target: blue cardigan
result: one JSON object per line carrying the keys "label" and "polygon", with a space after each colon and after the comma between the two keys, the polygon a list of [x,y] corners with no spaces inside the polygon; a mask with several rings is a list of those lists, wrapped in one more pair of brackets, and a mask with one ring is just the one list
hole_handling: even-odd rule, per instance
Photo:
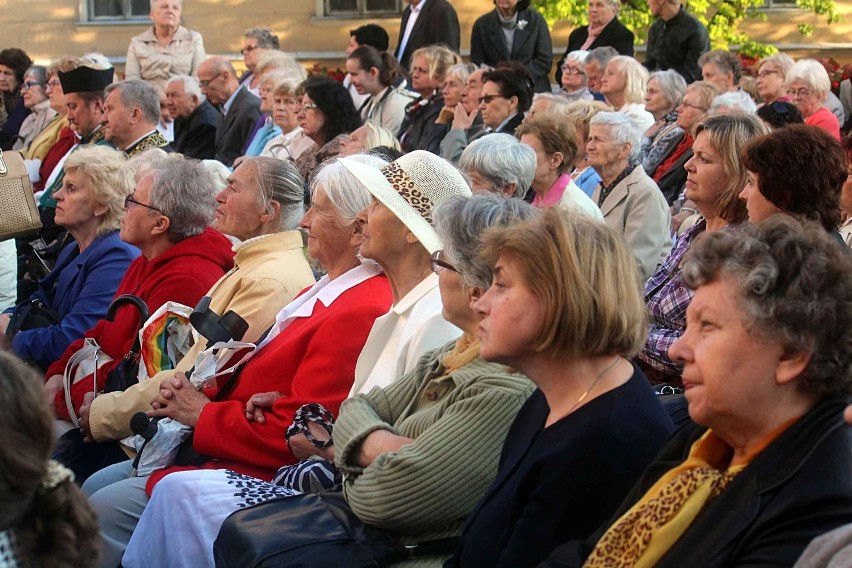
{"label": "blue cardigan", "polygon": [[81,254],[76,242],[71,242],[63,248],[52,271],[45,277],[31,298],[37,298],[56,312],[61,319],[60,323],[52,326],[18,332],[12,343],[14,351],[22,358],[35,361],[43,368],[60,358],[70,343],[79,338],[105,316],[108,307],[129,265],[140,253],[138,249],[120,240],[118,230],[97,237]]}

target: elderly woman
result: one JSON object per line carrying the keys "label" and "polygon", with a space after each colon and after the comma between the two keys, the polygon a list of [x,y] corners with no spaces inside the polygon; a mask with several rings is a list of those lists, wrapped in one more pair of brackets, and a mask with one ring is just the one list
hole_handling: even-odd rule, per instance
{"label": "elderly woman", "polygon": [[279,38],[269,28],[252,28],[244,32],[242,40],[243,47],[240,51],[247,71],[239,79],[240,84],[257,96],[259,96],[260,80],[260,75],[257,71],[257,66],[263,56],[273,50],[278,50],[280,46]]}
{"label": "elderly woman", "polygon": [[[280,311],[269,334],[258,345],[255,354],[234,373],[221,378],[219,385],[228,384],[226,391],[210,400],[203,391],[196,390],[182,374],[163,382],[152,415],[169,417],[194,428],[193,446],[197,452],[207,457],[203,469],[224,468],[269,481],[282,463],[293,464],[296,460],[282,434],[298,408],[307,403],[318,403],[335,414],[351,386],[357,360],[375,319],[388,311],[392,295],[387,279],[376,264],[358,257],[361,235],[354,216],[369,203],[369,193],[336,161],[320,169],[312,184],[312,205],[299,223],[307,232],[307,253],[320,261],[327,275]],[[130,477],[131,465],[127,462],[108,467],[90,478],[83,486],[98,514],[104,543],[104,568],[118,565],[137,521],[147,504],[146,483],[149,490],[162,478],[176,470],[169,468],[154,473],[150,478]],[[264,415],[264,420],[247,422],[243,410],[254,395],[271,391],[283,394]]]}
{"label": "elderly woman", "polygon": [[469,177],[471,184],[471,190],[475,193],[489,192],[508,197],[524,198],[532,184],[537,168],[536,155],[531,148],[520,143],[516,137],[506,134],[497,133],[473,141],[463,152],[459,161],[459,168]]}
{"label": "elderly woman", "polygon": [[[211,299],[210,309],[220,315],[232,310],[249,324],[242,341],[256,341],[275,321],[275,314],[315,281],[302,249],[302,238],[298,231],[298,223],[303,214],[303,182],[292,162],[263,158],[250,158],[242,161],[233,173],[228,172],[228,180],[217,196],[216,223],[217,229],[240,240],[234,248],[234,267],[205,294]],[[124,391],[103,394],[81,408],[80,425],[83,435],[75,430],[65,435],[55,458],[73,470],[79,484],[100,468],[128,459],[117,441],[131,434],[129,425],[133,414],[150,409],[150,402],[159,394],[159,382],[174,377],[173,371],[164,371]],[[174,369],[184,373],[195,364],[198,354],[207,347],[207,342],[196,335],[195,344]],[[98,444],[82,444],[84,435]]]}
{"label": "elderly woman", "polygon": [[0,450],[0,522],[0,558],[5,566],[47,566],[64,567],[92,565],[98,559],[97,521],[69,472],[48,458],[54,438],[52,414],[40,388],[38,376],[18,360],[7,354],[0,354],[0,402],[5,410],[0,416],[0,425],[7,436]]}
{"label": "elderly woman", "polygon": [[[13,146],[13,150],[18,150],[28,154],[30,146],[35,139],[57,115],[46,95],[47,69],[42,66],[36,65],[29,68],[25,74],[21,87],[21,96],[24,106],[30,113],[24,120],[21,125],[18,138]],[[46,153],[47,147],[42,151]]]}
{"label": "elderly woman", "polygon": [[[365,524],[385,530],[409,544],[458,535],[462,521],[492,477],[499,456],[493,441],[504,437],[509,424],[533,388],[525,378],[496,363],[487,363],[480,358],[477,331],[482,316],[470,307],[490,278],[488,266],[476,256],[480,234],[491,227],[505,227],[534,214],[532,208],[518,200],[505,200],[492,195],[481,195],[470,198],[454,196],[435,207],[435,224],[444,246],[431,264],[439,279],[443,314],[463,330],[463,336],[423,355],[415,368],[386,388],[376,388],[342,403],[332,445],[322,450],[307,444],[308,452],[334,459],[346,475],[345,502]],[[180,547],[177,557],[197,559],[197,566],[213,566],[213,539],[228,514],[238,510],[243,499],[234,495],[233,480],[253,486],[256,502],[287,494],[287,489],[220,471],[171,475],[158,485],[124,556],[123,566],[167,566],[176,553],[172,546],[158,545],[160,534],[203,535],[203,539],[179,537],[174,545]],[[224,546],[227,555],[239,556],[242,549],[225,545],[230,522],[226,523],[217,547]],[[450,486],[431,489],[429,481],[446,474],[457,480]],[[438,552],[418,560],[434,567],[443,561]],[[277,530],[272,520],[269,534],[247,537],[262,540]],[[329,437],[325,431],[317,431],[323,441]]]}
{"label": "elderly woman", "polygon": [[497,479],[467,519],[459,549],[448,566],[537,566],[560,541],[587,537],[612,513],[673,428],[639,368],[629,362],[642,343],[646,318],[638,287],[637,271],[628,247],[615,231],[584,216],[566,216],[551,209],[532,221],[486,234],[483,254],[494,266],[493,284],[474,306],[483,317],[479,330],[482,358],[520,369],[538,388],[520,411],[504,442]]}
{"label": "elderly woman", "polygon": [[435,123],[444,105],[443,95],[441,91],[449,69],[462,62],[460,56],[445,47],[436,45],[420,48],[411,55],[411,88],[420,96],[406,107],[405,116],[398,135],[403,150],[408,152],[419,149],[430,151],[437,154],[446,131],[444,127],[436,127]]}
{"label": "elderly woman", "polygon": [[617,19],[621,5],[620,0],[589,0],[588,5],[588,25],[578,27],[572,31],[569,37],[565,53],[556,68],[556,82],[561,85],[565,72],[564,65],[567,61],[570,53],[577,50],[589,51],[595,48],[609,46],[618,54],[632,57],[634,53],[634,34]]}
{"label": "elderly woman", "polygon": [[179,75],[195,75],[198,67],[206,58],[201,34],[189,30],[181,25],[182,0],[150,0],[150,17],[153,23],[152,27],[131,39],[127,52],[125,70],[125,79],[141,79],[151,82],[164,89],[170,78]]}
{"label": "elderly woman", "polygon": [[[530,7],[532,0],[493,0],[496,9],[478,18],[474,23],[471,34],[470,61],[476,65],[487,65],[494,66],[503,61],[515,61],[523,65],[529,70],[535,92],[551,92],[549,76],[552,65],[553,51],[548,26],[541,14]],[[523,34],[517,34],[516,30],[522,30]]]}
{"label": "elderly woman", "polygon": [[606,102],[612,106],[617,111],[631,118],[642,133],[646,131],[655,123],[655,117],[645,109],[644,103],[646,87],[649,77],[648,72],[643,65],[631,57],[623,56],[616,56],[611,59],[607,65],[602,76],[600,92],[604,95]]}
{"label": "elderly woman", "polygon": [[300,110],[297,118],[304,135],[312,141],[313,145],[299,155],[295,162],[303,179],[310,182],[313,174],[321,164],[339,154],[343,141],[347,139],[349,134],[361,126],[362,122],[347,90],[338,83],[328,78],[310,78],[305,83],[305,93],[302,97]]}
{"label": "elderly woman", "polygon": [[390,148],[396,151],[400,151],[400,145],[398,141],[391,132],[371,122],[367,122],[353,132],[348,139],[342,144],[342,148],[340,154],[341,157],[350,156],[380,147]]}
{"label": "elderly woman", "polygon": [[280,134],[267,142],[260,155],[285,160],[296,159],[315,143],[305,135],[298,121],[298,115],[301,109],[301,105],[297,93],[300,82],[285,78],[276,84],[272,92],[272,119],[276,126],[281,130]]}
{"label": "elderly woman", "polygon": [[722,94],[733,92],[740,90],[739,83],[742,76],[742,65],[738,55],[726,50],[717,49],[703,53],[698,60],[698,64],[702,70],[702,79],[716,84]]}
{"label": "elderly woman", "polygon": [[390,282],[394,295],[393,310],[376,321],[364,350],[359,357],[352,394],[368,392],[374,386],[386,386],[412,369],[423,353],[459,336],[460,330],[442,317],[438,278],[429,270],[431,258],[440,248],[440,239],[430,225],[432,207],[451,195],[470,196],[470,190],[461,175],[451,164],[428,152],[415,150],[381,169],[372,168],[350,158],[343,160],[344,165],[373,195],[372,203],[358,215],[363,237],[360,253],[366,258],[373,259],[382,267]]}
{"label": "elderly woman", "polygon": [[805,125],[790,125],[754,140],[741,150],[740,157],[748,173],[747,182],[740,195],[746,204],[749,220],[758,223],[777,213],[784,213],[816,221],[835,237],[839,237],[836,231],[840,224],[840,196],[843,185],[847,178],[846,156],[840,144],[822,129]]}
{"label": "elderly woman", "polygon": [[801,59],[792,66],[785,77],[785,85],[787,89],[787,94],[803,115],[806,124],[819,127],[825,130],[837,140],[840,140],[839,122],[837,118],[825,105],[831,86],[831,81],[823,65],[814,59]]}
{"label": "elderly woman", "polygon": [[840,199],[840,208],[842,221],[838,230],[845,243],[852,249],[852,140],[847,135],[843,142],[843,148],[846,155],[847,171],[847,177],[842,187]]}
{"label": "elderly woman", "polygon": [[603,218],[599,207],[571,181],[570,170],[576,155],[576,131],[570,123],[553,114],[542,114],[522,125],[515,132],[522,144],[529,146],[535,152],[537,165],[531,188],[537,194],[532,202],[534,206],[541,208],[557,207],[564,210],[587,215],[602,222]]}
{"label": "elderly woman", "polygon": [[757,90],[764,106],[776,101],[788,101],[791,99],[787,95],[785,81],[787,74],[793,66],[795,62],[789,55],[782,53],[778,53],[761,60],[759,65],[757,76]]}
{"label": "elderly woman", "polygon": [[638,161],[641,141],[641,133],[632,120],[621,113],[600,112],[590,120],[590,131],[587,146],[589,164],[597,172],[601,179],[592,196],[592,200],[600,207],[607,224],[623,235],[631,246],[638,263],[641,277],[643,281],[652,275],[671,248],[671,239],[669,235],[670,215],[668,205],[655,182],[646,174]]}
{"label": "elderly woman", "polygon": [[0,51],[0,94],[2,98],[3,108],[5,115],[0,133],[0,150],[11,150],[17,139],[22,123],[31,111],[25,107],[21,92],[26,71],[32,66],[33,62],[25,52],[18,48],[8,48]]}
{"label": "elderly woman", "polygon": [[[813,537],[852,521],[852,455],[849,451],[849,428],[842,419],[847,397],[852,393],[849,371],[852,359],[852,257],[816,224],[779,216],[736,231],[719,231],[698,241],[683,262],[684,281],[696,293],[688,311],[686,333],[672,346],[671,355],[683,362],[685,394],[693,422],[683,427],[670,439],[622,505],[608,528],[589,542],[595,547],[582,565],[591,568],[617,566],[688,566],[697,562],[708,568],[751,565],[792,566]],[[572,543],[557,550],[546,565],[580,566],[589,549]]]}
{"label": "elderly woman", "polygon": [[585,70],[585,62],[588,55],[588,51],[582,50],[576,50],[566,54],[564,61],[561,65],[561,78],[559,94],[570,101],[587,100],[593,100],[594,98],[588,86]]}
{"label": "elderly woman", "polygon": [[[223,235],[207,227],[213,219],[215,208],[215,189],[209,175],[200,163],[171,159],[154,165],[152,171],[137,181],[133,192],[124,199],[125,214],[121,222],[120,237],[124,242],[138,247],[142,254],[128,267],[115,295],[133,294],[146,303],[151,314],[169,300],[193,307],[216,280],[234,265],[230,242]],[[49,399],[54,401],[58,419],[78,424],[78,416],[86,393],[91,392],[96,379],[97,391],[103,390],[109,371],[115,368],[130,350],[140,325],[138,309],[126,304],[119,308],[112,321],[102,319],[66,349],[62,355],[47,368],[45,389]],[[113,360],[100,364],[96,374],[91,373],[71,385],[66,399],[63,376],[68,369],[71,357],[84,347],[87,339],[95,340],[103,353]]]}
{"label": "elderly woman", "polygon": [[76,58],[65,58],[47,68],[47,80],[45,84],[45,94],[50,102],[50,106],[57,114],[54,118],[31,143],[29,148],[23,155],[25,159],[33,160],[32,166],[27,165],[34,191],[40,191],[44,188],[44,184],[58,163],[77,141],[76,137],[70,127],[64,93],[59,78],[59,72],[70,69]]}
{"label": "elderly woman", "polygon": [[655,117],[655,123],[645,132],[642,145],[642,164],[648,174],[652,176],[660,164],[678,145],[685,135],[684,129],[677,125],[678,114],[675,110],[680,106],[687,89],[687,85],[684,79],[676,72],[671,70],[653,72],[650,76],[646,89],[645,98],[645,109]]}
{"label": "elderly woman", "polygon": [[23,312],[38,304],[55,313],[57,323],[45,327],[29,328],[26,318],[17,325],[19,329],[12,339],[11,348],[18,356],[43,368],[59,358],[70,344],[78,339],[104,315],[128,267],[140,251],[120,240],[118,231],[125,197],[131,192],[131,181],[123,170],[124,158],[120,152],[101,146],[89,146],[78,149],[65,162],[66,173],[62,187],[56,194],[57,202],[56,223],[69,231],[74,240],[63,248],[52,271],[39,284],[38,290],[22,305],[0,316],[0,327],[6,333],[11,313],[15,312],[17,318],[23,317]]}
{"label": "elderly woman", "polygon": [[489,68],[482,68],[474,71],[469,75],[465,85],[461,92],[461,104],[455,105],[453,118],[448,131],[440,142],[440,156],[456,164],[460,156],[470,140],[477,136],[483,130],[482,117],[478,111],[479,105],[479,98],[482,86],[482,77]]}
{"label": "elderly woman", "polygon": [[740,152],[750,140],[767,132],[765,126],[753,114],[711,115],[698,123],[692,157],[685,163],[686,179],[686,197],[701,216],[700,220],[681,235],[660,268],[644,285],[644,298],[651,316],[647,339],[638,358],[652,383],[680,384],[682,364],[669,355],[670,347],[683,333],[686,326],[686,311],[692,299],[692,291],[683,285],[682,265],[684,256],[700,236],[736,225],[746,220],[745,204],[739,198],[739,193],[747,182],[747,172],[740,158]]}
{"label": "elderly woman", "polygon": [[364,45],[351,52],[346,61],[346,68],[356,92],[362,95],[368,95],[368,98],[359,110],[362,120],[384,128],[395,134],[399,132],[405,115],[406,106],[413,101],[413,96],[406,91],[400,91],[394,87],[399,74],[398,63],[391,53],[386,51],[380,52],[372,46]]}
{"label": "elderly woman", "polygon": [[612,107],[601,101],[577,101],[565,110],[564,114],[567,121],[574,125],[577,135],[577,151],[572,165],[571,176],[573,182],[590,198],[601,179],[596,170],[589,165],[586,147],[589,133],[589,126],[591,118],[600,112],[607,111],[612,111]]}
{"label": "elderly woman", "polygon": [[509,64],[483,74],[483,85],[479,100],[479,110],[482,117],[484,126],[488,129],[486,133],[498,132],[513,134],[518,125],[523,121],[524,114],[530,107],[532,100],[531,79],[526,69],[521,66]]}
{"label": "elderly woman", "polygon": [[463,94],[469,78],[478,68],[472,64],[459,63],[453,66],[448,70],[442,90],[442,94],[444,98],[444,105],[436,122],[438,124],[451,124],[455,116],[455,110],[457,105],[462,104],[464,98]]}
{"label": "elderly woman", "polygon": [[259,88],[261,103],[261,115],[257,121],[246,145],[245,156],[259,156],[271,140],[282,134],[282,130],[275,121],[273,116],[274,106],[274,93],[280,83],[285,81],[297,84],[307,78],[307,72],[290,54],[275,50],[267,53],[261,58],[256,67],[256,72],[260,75]]}

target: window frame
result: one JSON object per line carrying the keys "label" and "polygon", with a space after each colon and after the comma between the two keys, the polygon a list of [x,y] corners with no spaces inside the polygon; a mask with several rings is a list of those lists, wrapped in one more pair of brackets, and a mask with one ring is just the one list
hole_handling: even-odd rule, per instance
{"label": "window frame", "polygon": [[[103,25],[138,25],[151,24],[150,11],[143,16],[94,16],[94,0],[79,0],[79,5],[80,23],[86,24]],[[130,11],[131,5],[131,0],[122,0],[123,10],[126,13]]]}
{"label": "window frame", "polygon": [[389,18],[398,17],[401,15],[405,5],[404,0],[395,0],[396,5],[394,9],[387,11],[371,11],[366,9],[367,0],[356,0],[358,8],[354,11],[342,11],[332,10],[330,7],[331,0],[316,0],[316,13],[319,17],[343,19],[361,19],[370,17],[381,18]]}

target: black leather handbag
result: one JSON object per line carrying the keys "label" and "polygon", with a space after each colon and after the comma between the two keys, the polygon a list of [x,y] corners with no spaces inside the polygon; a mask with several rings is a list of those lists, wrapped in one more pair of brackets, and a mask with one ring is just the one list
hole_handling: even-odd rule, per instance
{"label": "black leather handbag", "polygon": [[57,324],[61,321],[59,317],[53,310],[48,307],[39,299],[32,298],[17,305],[15,309],[12,313],[6,331],[6,337],[11,342],[15,335],[20,331],[46,327]]}
{"label": "black leather handbag", "polygon": [[316,494],[302,494],[265,502],[236,512],[226,519],[214,544],[214,559],[217,568],[339,568],[371,568],[387,566],[406,559],[430,555],[450,555],[459,543],[457,537],[405,547],[389,532],[366,525],[352,512],[341,491]]}

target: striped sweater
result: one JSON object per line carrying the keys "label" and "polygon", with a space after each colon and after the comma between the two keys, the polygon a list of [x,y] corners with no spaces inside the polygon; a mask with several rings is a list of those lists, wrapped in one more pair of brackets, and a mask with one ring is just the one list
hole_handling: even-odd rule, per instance
{"label": "striped sweater", "polygon": [[[465,518],[494,479],[504,438],[515,416],[535,387],[524,376],[509,372],[505,367],[478,358],[449,375],[443,376],[442,360],[453,349],[455,341],[424,354],[414,369],[405,376],[384,389],[375,388],[369,392],[344,401],[334,431],[337,465],[345,475],[344,490],[347,501],[359,518],[367,524],[393,531],[406,544],[445,538],[459,535]],[[359,445],[370,433],[381,429],[416,440],[399,451],[381,454],[367,469],[355,465]],[[446,557],[426,557],[403,564],[407,566],[441,566]]]}

